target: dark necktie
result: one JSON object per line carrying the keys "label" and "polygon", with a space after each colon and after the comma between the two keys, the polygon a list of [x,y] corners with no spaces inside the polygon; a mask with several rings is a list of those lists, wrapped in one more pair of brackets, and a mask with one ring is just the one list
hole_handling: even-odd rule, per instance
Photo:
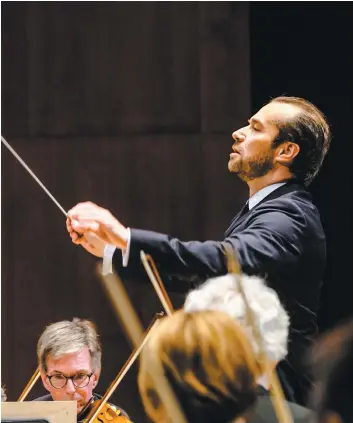
{"label": "dark necktie", "polygon": [[248,201],[247,201],[242,208],[238,214],[234,217],[225,233],[226,238],[231,232],[231,230],[234,224],[240,220],[249,210]]}
{"label": "dark necktie", "polygon": [[244,215],[245,214],[249,211],[249,201],[247,201],[239,213],[237,217],[237,219]]}

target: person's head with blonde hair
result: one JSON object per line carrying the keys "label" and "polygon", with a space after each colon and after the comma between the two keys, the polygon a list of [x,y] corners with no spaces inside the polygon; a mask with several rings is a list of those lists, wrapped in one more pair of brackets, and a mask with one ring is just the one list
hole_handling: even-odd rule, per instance
{"label": "person's head with blonde hair", "polygon": [[149,339],[141,354],[138,384],[144,406],[150,418],[156,423],[174,422],[162,400],[159,389],[160,385],[154,371],[157,364],[172,390],[188,422],[216,423],[228,423],[242,417],[254,407],[256,400],[256,381],[260,372],[248,337],[238,323],[226,314],[218,311],[204,311],[189,313],[180,310],[171,316],[163,318],[151,334]]}

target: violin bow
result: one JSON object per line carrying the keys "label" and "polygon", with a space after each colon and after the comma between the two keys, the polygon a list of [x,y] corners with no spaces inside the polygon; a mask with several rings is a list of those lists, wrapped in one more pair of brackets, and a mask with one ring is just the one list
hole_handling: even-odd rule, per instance
{"label": "violin bow", "polygon": [[[228,272],[235,276],[238,286],[239,292],[243,299],[245,305],[246,315],[246,322],[253,330],[253,335],[259,350],[258,358],[263,368],[266,375],[270,376],[270,371],[269,362],[264,350],[262,337],[256,319],[248,301],[241,279],[238,277],[241,272],[240,264],[233,250],[230,246],[226,246],[226,254],[228,266]],[[154,262],[151,256],[147,255],[141,250],[140,254],[142,262],[148,275],[165,310],[168,316],[174,312],[171,302],[163,284]],[[280,423],[293,423],[293,418],[285,399],[276,371],[274,370],[271,376],[271,383],[270,387],[271,397],[276,414]]]}
{"label": "violin bow", "polygon": [[242,281],[240,276],[241,270],[240,264],[236,254],[232,247],[227,245],[225,254],[226,254],[228,268],[228,272],[233,275],[237,284],[239,292],[243,299],[246,312],[246,319],[247,325],[252,328],[254,338],[259,350],[259,361],[263,368],[265,373],[271,381],[270,386],[270,391],[272,395],[270,397],[279,422],[282,423],[294,423],[293,418],[287,403],[275,369],[273,371],[270,378],[270,372],[269,361],[265,352],[263,344],[263,340],[261,334],[257,320],[253,311],[249,304]]}
{"label": "violin bow", "polygon": [[142,249],[140,252],[140,257],[144,267],[147,273],[164,308],[167,315],[169,316],[173,314],[175,310],[174,309],[170,299],[167,293],[158,271],[154,261],[150,255],[146,255]]}
{"label": "violin bow", "polygon": [[40,370],[39,366],[38,366],[34,373],[21,394],[18,399],[17,401],[19,402],[23,402],[28,395],[30,391],[33,387],[39,378],[40,376]]}
{"label": "violin bow", "polygon": [[[146,338],[152,326],[161,315],[156,315],[147,331],[143,335],[143,329],[136,315],[128,313],[133,308],[124,286],[120,280],[112,280],[108,276],[104,282],[104,286],[110,298],[116,299],[112,303],[117,313],[121,310],[122,312],[118,314],[124,327],[127,328],[128,322],[129,320],[129,327],[131,327],[131,334],[130,336],[136,348],[130,356],[107,392],[113,392],[132,365],[138,356],[143,346],[147,340]],[[39,365],[21,394],[18,399],[18,402],[23,402],[41,375]],[[103,397],[102,400],[102,406],[107,402],[110,397],[111,393],[107,398]],[[101,409],[99,408],[94,416],[98,415]],[[137,346],[140,342],[143,337],[142,343],[138,346]],[[105,400],[103,404],[103,399]]]}
{"label": "violin bow", "polygon": [[[153,333],[152,329],[158,324],[158,319],[151,324],[145,337],[140,341],[140,335],[143,331],[143,326],[138,316],[129,299],[126,303],[119,298],[129,298],[122,281],[115,272],[106,275],[102,275],[101,268],[98,271],[98,275],[113,306],[116,314],[120,320],[125,322],[124,325],[127,334],[137,348],[131,355],[135,361],[138,356],[147,342],[149,337]],[[178,423],[188,423],[174,393],[164,374],[161,364],[153,357],[150,361],[151,376],[155,381],[156,389],[169,414],[173,416],[173,422]],[[115,389],[125,375],[132,364],[127,369],[120,371],[121,375],[117,377],[117,383],[113,383]],[[104,396],[98,410],[97,408],[89,421],[93,421],[93,418],[99,414],[100,410],[104,405],[103,400]],[[136,342],[141,342],[138,346],[137,347]],[[156,315],[160,317],[161,313]],[[137,329],[137,335],[135,332]]]}
{"label": "violin bow", "polygon": [[[115,390],[121,382],[127,373],[135,362],[149,338],[153,328],[155,327],[158,321],[163,315],[162,313],[157,313],[154,317],[152,321],[144,334],[143,338],[139,345],[134,349],[114,380],[106,391],[104,395],[98,402],[98,406],[93,406],[87,416],[83,421],[85,423],[94,422],[101,412]],[[132,330],[136,329],[134,326]]]}

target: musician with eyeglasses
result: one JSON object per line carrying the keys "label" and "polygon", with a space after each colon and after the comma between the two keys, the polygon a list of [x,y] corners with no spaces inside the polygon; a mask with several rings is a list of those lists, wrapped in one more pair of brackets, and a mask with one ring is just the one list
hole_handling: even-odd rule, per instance
{"label": "musician with eyeglasses", "polygon": [[[101,371],[101,346],[98,334],[93,323],[89,321],[75,318],[71,321],[62,321],[51,324],[46,328],[40,337],[37,346],[37,356],[40,369],[41,379],[45,388],[50,394],[35,399],[35,401],[77,401],[77,422],[82,421],[88,414],[94,401],[102,397],[93,392],[98,383]],[[118,411],[120,416],[130,418],[122,408],[109,404]]]}

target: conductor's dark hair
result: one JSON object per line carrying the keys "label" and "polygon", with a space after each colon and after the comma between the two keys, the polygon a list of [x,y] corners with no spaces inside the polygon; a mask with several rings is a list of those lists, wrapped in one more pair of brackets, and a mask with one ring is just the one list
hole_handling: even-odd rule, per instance
{"label": "conductor's dark hair", "polygon": [[300,151],[291,164],[290,169],[293,174],[298,180],[308,186],[317,174],[321,166],[329,148],[331,141],[331,133],[329,125],[325,116],[317,107],[308,101],[297,97],[291,97],[281,96],[272,99],[271,103],[275,102],[293,105],[299,109],[299,113],[292,119],[279,123],[279,133],[274,142],[274,147],[276,147],[284,142],[289,141],[295,143],[300,147]]}

